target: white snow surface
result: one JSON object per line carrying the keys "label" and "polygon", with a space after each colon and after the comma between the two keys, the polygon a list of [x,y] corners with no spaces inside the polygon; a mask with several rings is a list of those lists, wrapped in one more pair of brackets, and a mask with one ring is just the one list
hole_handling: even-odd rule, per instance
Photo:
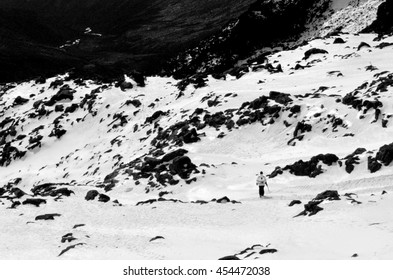
{"label": "white snow surface", "polygon": [[[59,139],[48,136],[53,128],[53,122],[62,112],[53,112],[48,116],[29,118],[34,101],[52,97],[58,90],[48,88],[51,82],[62,77],[51,78],[41,85],[32,81],[19,84],[0,95],[0,105],[4,108],[0,121],[8,117],[19,119],[18,134],[28,134],[41,124],[45,127],[38,133],[44,136],[41,146],[28,151],[23,158],[13,160],[9,166],[0,167],[0,186],[18,177],[23,179],[17,186],[29,195],[33,186],[44,183],[65,183],[75,194],[56,201],[50,197],[42,206],[22,205],[10,210],[11,201],[0,197],[0,259],[217,259],[225,256],[237,254],[247,248],[251,255],[246,259],[349,259],[356,253],[359,259],[393,259],[393,180],[392,163],[373,174],[367,168],[367,157],[375,155],[380,147],[393,142],[393,87],[375,95],[374,75],[378,73],[383,77],[393,72],[393,46],[377,48],[380,43],[393,43],[393,37],[385,37],[381,42],[374,41],[376,34],[340,35],[346,44],[332,44],[335,38],[317,39],[291,51],[278,52],[268,57],[269,63],[281,64],[284,72],[272,74],[265,70],[250,72],[239,79],[229,77],[225,80],[217,80],[210,77],[206,87],[196,89],[190,84],[180,98],[174,78],[148,77],[145,87],[135,87],[124,91],[111,85],[99,92],[93,108],[95,116],[80,107],[73,113],[66,114],[61,122],[67,133]],[[154,125],[143,126],[144,120],[158,110],[170,112],[157,121],[164,129],[192,114],[196,108],[203,108],[212,113],[238,108],[245,102],[269,95],[270,90],[288,93],[301,108],[301,113],[290,116],[288,111],[283,111],[273,124],[257,123],[242,126],[230,131],[223,125],[219,130],[208,126],[197,133],[206,133],[199,142],[184,145],[189,157],[199,170],[205,169],[206,173],[193,174],[197,181],[187,185],[181,178],[179,184],[145,192],[148,179],[141,179],[139,185],[127,174],[119,173],[117,185],[107,193],[112,200],[107,203],[84,200],[86,192],[93,189],[106,193],[97,187],[112,170],[149,152],[154,134],[146,134]],[[314,178],[296,176],[286,171],[281,175],[268,179],[270,191],[265,199],[259,199],[255,182],[257,173],[262,170],[268,175],[278,166],[283,166],[321,154],[333,153],[342,159],[360,147],[368,151],[360,156],[360,161],[350,175],[336,163],[331,166],[323,165],[324,173]],[[383,104],[379,121],[374,121],[375,109],[363,112],[337,101],[366,82],[369,84],[358,92],[363,99],[372,100],[378,98]],[[313,216],[293,217],[304,210],[304,204],[325,190],[338,190],[342,200],[321,203],[322,211]],[[64,83],[76,90],[73,101],[61,101],[66,107],[72,103],[77,103],[99,85],[89,81],[83,86],[70,81]],[[292,137],[297,123],[302,120],[312,125],[312,131],[304,133],[304,138],[293,146],[287,144]],[[181,199],[184,203],[165,201],[136,206],[137,202],[158,197],[158,191],[170,191],[166,198]],[[242,203],[220,203],[197,204],[188,202],[199,200],[209,201],[224,196]],[[123,112],[129,123],[113,128],[113,115]],[[304,52],[312,48],[321,48],[329,53],[312,55],[308,60],[303,60]],[[58,212],[61,216],[49,221],[35,221],[35,216]],[[209,95],[217,98],[222,103],[211,108],[201,99]],[[29,136],[12,144],[20,150],[26,150]],[[345,124],[334,129],[329,121],[334,116],[343,119]],[[124,106],[125,101],[136,98],[141,101],[142,107]],[[61,244],[61,236],[71,232],[77,240]],[[26,104],[10,107],[17,96],[29,99]],[[353,197],[362,204],[351,203],[344,193],[356,193]],[[275,254],[259,254],[261,248],[277,249]],[[61,250],[78,243],[83,243],[59,257]],[[288,208],[289,202],[296,199],[303,203]],[[301,70],[292,70],[298,64],[311,66]],[[367,42],[371,47],[358,49],[360,42]],[[121,145],[110,143],[115,138],[121,139]],[[165,238],[148,242],[157,235]],[[381,125],[381,120],[388,120],[386,128]],[[369,65],[376,67],[374,71],[366,70]],[[226,133],[223,139],[216,138],[222,132]],[[75,224],[86,224],[74,229]],[[154,109],[148,106],[154,102]],[[139,128],[134,132],[136,123]]]}

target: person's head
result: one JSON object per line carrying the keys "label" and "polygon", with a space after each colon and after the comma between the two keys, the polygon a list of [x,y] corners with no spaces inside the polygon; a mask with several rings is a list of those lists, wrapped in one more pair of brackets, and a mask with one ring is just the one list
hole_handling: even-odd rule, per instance
{"label": "person's head", "polygon": [[260,175],[263,175],[263,171],[260,171]]}

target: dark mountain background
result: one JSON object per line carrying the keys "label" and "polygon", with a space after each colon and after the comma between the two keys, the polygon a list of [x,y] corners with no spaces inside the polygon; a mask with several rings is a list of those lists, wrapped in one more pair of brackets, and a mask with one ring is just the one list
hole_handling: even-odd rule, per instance
{"label": "dark mountain background", "polygon": [[[230,20],[245,12],[254,0],[146,0],[113,0],[109,1],[97,0],[0,0],[0,82],[16,81],[42,75],[52,75],[71,68],[76,68],[76,72],[81,75],[105,77],[115,76],[122,72],[137,70],[149,74],[158,72],[161,66],[161,62],[179,52],[195,45],[216,32]],[[61,48],[67,41],[71,42],[80,38],[79,44]],[[87,27],[92,28],[93,32],[103,34],[99,36],[83,33]]]}

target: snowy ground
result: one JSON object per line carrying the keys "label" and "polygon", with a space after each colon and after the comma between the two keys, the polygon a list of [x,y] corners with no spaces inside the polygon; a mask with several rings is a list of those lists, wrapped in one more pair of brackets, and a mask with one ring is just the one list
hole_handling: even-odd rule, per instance
{"label": "snowy ground", "polygon": [[[9,166],[0,168],[0,186],[20,176],[22,180],[17,186],[29,195],[32,187],[44,183],[64,183],[76,193],[56,201],[51,198],[39,207],[25,204],[9,210],[12,200],[2,197],[0,211],[0,250],[2,259],[56,259],[61,251],[70,245],[81,244],[58,257],[62,259],[214,259],[239,253],[249,247],[258,244],[278,251],[271,254],[258,254],[262,247],[248,250],[248,258],[289,259],[349,259],[356,253],[360,259],[393,259],[393,180],[392,163],[371,174],[367,167],[367,156],[374,156],[380,147],[393,142],[393,113],[392,86],[374,96],[376,75],[386,76],[393,72],[392,47],[376,48],[381,42],[392,43],[393,38],[389,37],[377,42],[373,34],[343,35],[344,44],[332,44],[335,38],[319,39],[294,50],[277,53],[268,58],[274,66],[281,64],[283,72],[271,74],[266,69],[251,72],[238,79],[228,76],[226,81],[210,78],[207,86],[199,89],[189,85],[182,96],[177,98],[179,91],[173,78],[148,77],[146,88],[137,87],[124,91],[112,86],[102,90],[93,106],[94,116],[85,109],[66,114],[55,112],[40,118],[27,118],[35,101],[52,97],[58,90],[48,89],[54,78],[41,85],[30,82],[18,85],[1,96],[0,103],[3,107],[0,121],[9,116],[17,120],[17,133],[36,135],[35,128],[44,125],[39,134],[44,136],[40,146],[28,151],[24,157],[13,160]],[[141,179],[139,185],[124,173],[119,174],[116,186],[106,194],[110,196],[111,202],[85,201],[86,192],[97,187],[114,169],[149,152],[154,134],[152,125],[143,126],[144,120],[158,110],[171,111],[157,121],[163,129],[192,115],[196,108],[203,108],[211,113],[238,108],[245,102],[267,95],[273,90],[290,94],[294,104],[301,105],[301,112],[292,116],[283,110],[273,124],[255,123],[238,127],[230,131],[224,126],[218,128],[206,127],[197,133],[206,133],[199,142],[183,145],[192,161],[200,170],[205,169],[206,173],[194,174],[197,181],[187,185],[181,178],[179,184],[145,192],[147,180]],[[360,146],[368,151],[360,157],[360,161],[351,174],[337,164],[323,167],[324,173],[314,178],[293,175],[286,171],[282,175],[269,179],[270,192],[264,200],[257,199],[256,174],[262,169],[268,175],[277,167],[292,164],[300,159],[307,160],[318,154],[335,153],[341,160]],[[383,104],[380,118],[374,122],[375,110],[359,111],[336,100],[355,90],[367,81],[367,87],[358,92],[365,100],[379,99]],[[293,217],[304,210],[304,204],[325,190],[338,190],[342,200],[325,202],[320,205],[324,210],[313,216]],[[66,81],[75,91],[73,101],[60,101],[67,106],[80,100],[98,86],[90,82],[85,86]],[[297,123],[303,120],[312,125],[312,131],[304,133],[304,138],[293,146],[287,144],[292,137]],[[146,205],[135,206],[137,202],[158,197],[158,191],[171,191],[165,198],[181,199],[184,203],[164,201]],[[63,114],[61,124],[68,132],[59,139],[47,137],[54,127],[54,119]],[[210,203],[201,205],[188,202],[199,200],[209,200],[225,196],[242,203]],[[113,115],[122,111],[128,121],[124,126],[113,127]],[[35,216],[58,212],[61,216],[49,221],[35,221]],[[305,52],[312,48],[320,48],[329,52],[303,59]],[[211,107],[201,100],[207,96],[217,97],[221,104]],[[331,116],[341,117],[345,124],[332,130]],[[29,146],[28,138],[11,142],[21,150]],[[29,100],[25,105],[10,107],[18,95]],[[142,107],[124,106],[125,101],[136,98],[141,101]],[[77,240],[61,243],[61,237],[70,232]],[[289,202],[296,199],[303,203],[289,208]],[[346,193],[356,193],[352,197],[361,204],[352,203]],[[122,140],[121,146],[110,142],[117,137]],[[298,70],[292,69],[298,64],[309,67]],[[371,47],[357,48],[364,41]],[[386,128],[382,126],[381,120],[388,120]],[[150,242],[157,235],[165,238]],[[226,133],[223,139],[216,138],[222,132]],[[289,122],[289,127],[283,124],[284,120]],[[147,106],[154,102],[155,108]],[[78,224],[85,225],[73,229]]]}

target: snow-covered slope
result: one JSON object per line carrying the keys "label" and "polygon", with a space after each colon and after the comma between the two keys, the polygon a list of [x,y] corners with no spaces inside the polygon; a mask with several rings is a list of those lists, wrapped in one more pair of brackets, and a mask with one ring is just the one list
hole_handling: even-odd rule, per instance
{"label": "snow-covered slope", "polygon": [[[393,63],[390,58],[393,51],[393,37],[386,36],[377,42],[375,34],[341,35],[314,40],[295,49],[271,54],[265,61],[248,64],[248,72],[238,79],[229,75],[220,80],[210,77],[199,81],[199,89],[191,85],[185,87],[173,78],[148,77],[143,88],[129,78],[117,88],[114,84],[97,84],[91,81],[69,80],[66,76],[5,86],[0,90],[0,146],[0,188],[1,258],[57,258],[61,251],[69,246],[78,245],[62,254],[59,258],[213,259],[236,254],[237,258],[314,259],[345,259],[357,254],[360,259],[393,258],[392,185],[393,136]],[[258,198],[255,184],[256,174],[261,170],[270,175],[268,196],[262,200]],[[300,200],[300,204],[288,207],[292,200]],[[316,197],[328,189],[332,191]]]}

